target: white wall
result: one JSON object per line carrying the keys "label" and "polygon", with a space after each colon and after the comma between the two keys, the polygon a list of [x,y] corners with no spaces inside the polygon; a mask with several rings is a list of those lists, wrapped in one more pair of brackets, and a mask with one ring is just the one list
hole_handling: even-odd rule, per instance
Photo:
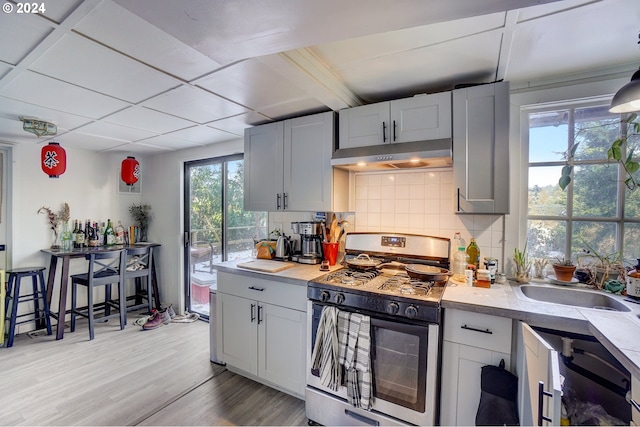
{"label": "white wall", "polygon": [[[6,198],[11,204],[11,215],[8,219],[9,235],[7,258],[7,267],[49,266],[49,256],[41,252],[41,249],[50,247],[52,243],[52,235],[46,215],[36,213],[44,205],[56,212],[60,211],[64,202],[69,203],[71,219],[80,219],[84,222],[88,219],[106,221],[109,217],[113,221],[121,220],[126,225],[132,222],[127,208],[133,203],[141,203],[141,195],[118,194],[118,185],[120,164],[127,154],[99,154],[83,150],[67,148],[61,143],[66,152],[67,162],[66,172],[58,178],[50,178],[41,170],[40,161],[42,144],[36,140],[31,144],[21,144],[10,147],[11,153],[11,160],[8,190],[11,194]],[[86,266],[85,260],[72,260],[70,267],[72,273],[81,272]],[[136,156],[142,165],[142,182],[146,180],[145,166],[146,160],[142,157]],[[57,305],[57,295],[52,302]],[[58,266],[58,280],[61,267]],[[142,189],[144,195],[144,183]]]}

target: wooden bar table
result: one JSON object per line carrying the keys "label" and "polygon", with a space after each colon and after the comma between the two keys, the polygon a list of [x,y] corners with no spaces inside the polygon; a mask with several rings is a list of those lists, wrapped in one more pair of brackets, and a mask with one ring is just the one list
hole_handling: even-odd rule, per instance
{"label": "wooden bar table", "polygon": [[[121,245],[76,248],[66,251],[59,249],[43,249],[40,251],[50,255],[50,261],[46,292],[46,296],[50,311],[50,316],[57,320],[56,333],[56,340],[63,339],[64,333],[65,318],[68,311],[66,310],[69,276],[69,266],[71,258],[83,258],[90,253],[100,252],[137,247],[146,247],[150,246],[157,247],[161,245],[154,243],[145,243],[145,244]],[[57,266],[60,259],[62,260],[61,280],[60,280],[58,309],[56,313],[51,305],[52,298],[54,289]],[[160,308],[160,298],[157,280],[155,262],[156,256],[152,257],[152,274],[151,283],[155,307]]]}

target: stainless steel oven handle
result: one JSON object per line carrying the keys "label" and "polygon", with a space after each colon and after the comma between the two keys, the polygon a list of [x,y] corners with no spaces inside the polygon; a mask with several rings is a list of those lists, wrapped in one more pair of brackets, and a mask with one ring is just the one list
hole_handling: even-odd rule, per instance
{"label": "stainless steel oven handle", "polygon": [[380,425],[379,421],[372,419],[356,413],[348,409],[344,409],[345,415],[349,416],[369,425],[375,426],[379,426]]}

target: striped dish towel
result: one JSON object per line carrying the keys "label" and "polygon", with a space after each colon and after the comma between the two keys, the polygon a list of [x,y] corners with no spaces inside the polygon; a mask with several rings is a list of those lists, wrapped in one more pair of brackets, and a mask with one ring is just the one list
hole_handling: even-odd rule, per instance
{"label": "striped dish towel", "polygon": [[339,361],[346,371],[347,395],[349,403],[354,407],[371,410],[372,406],[372,395],[371,391],[372,377],[370,367],[370,320],[369,316],[351,312],[339,311],[337,325],[338,329]]}
{"label": "striped dish towel", "polygon": [[311,369],[313,374],[319,376],[323,385],[329,387],[332,391],[337,391],[342,382],[341,367],[338,361],[338,332],[337,325],[338,309],[331,306],[325,306],[322,311],[316,334],[316,339],[311,360],[312,364]]}

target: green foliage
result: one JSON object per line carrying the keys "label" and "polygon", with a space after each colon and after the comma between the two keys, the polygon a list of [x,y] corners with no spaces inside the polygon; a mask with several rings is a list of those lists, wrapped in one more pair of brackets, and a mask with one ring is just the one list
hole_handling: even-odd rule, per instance
{"label": "green foliage", "polygon": [[566,258],[563,256],[558,256],[560,257],[556,257],[556,262],[552,263],[555,265],[566,266],[573,266],[575,265],[571,259],[570,258]]}
{"label": "green foliage", "polygon": [[129,211],[136,225],[140,226],[142,228],[148,228],[153,216],[151,212],[151,206],[147,204],[133,204],[129,207]]}

